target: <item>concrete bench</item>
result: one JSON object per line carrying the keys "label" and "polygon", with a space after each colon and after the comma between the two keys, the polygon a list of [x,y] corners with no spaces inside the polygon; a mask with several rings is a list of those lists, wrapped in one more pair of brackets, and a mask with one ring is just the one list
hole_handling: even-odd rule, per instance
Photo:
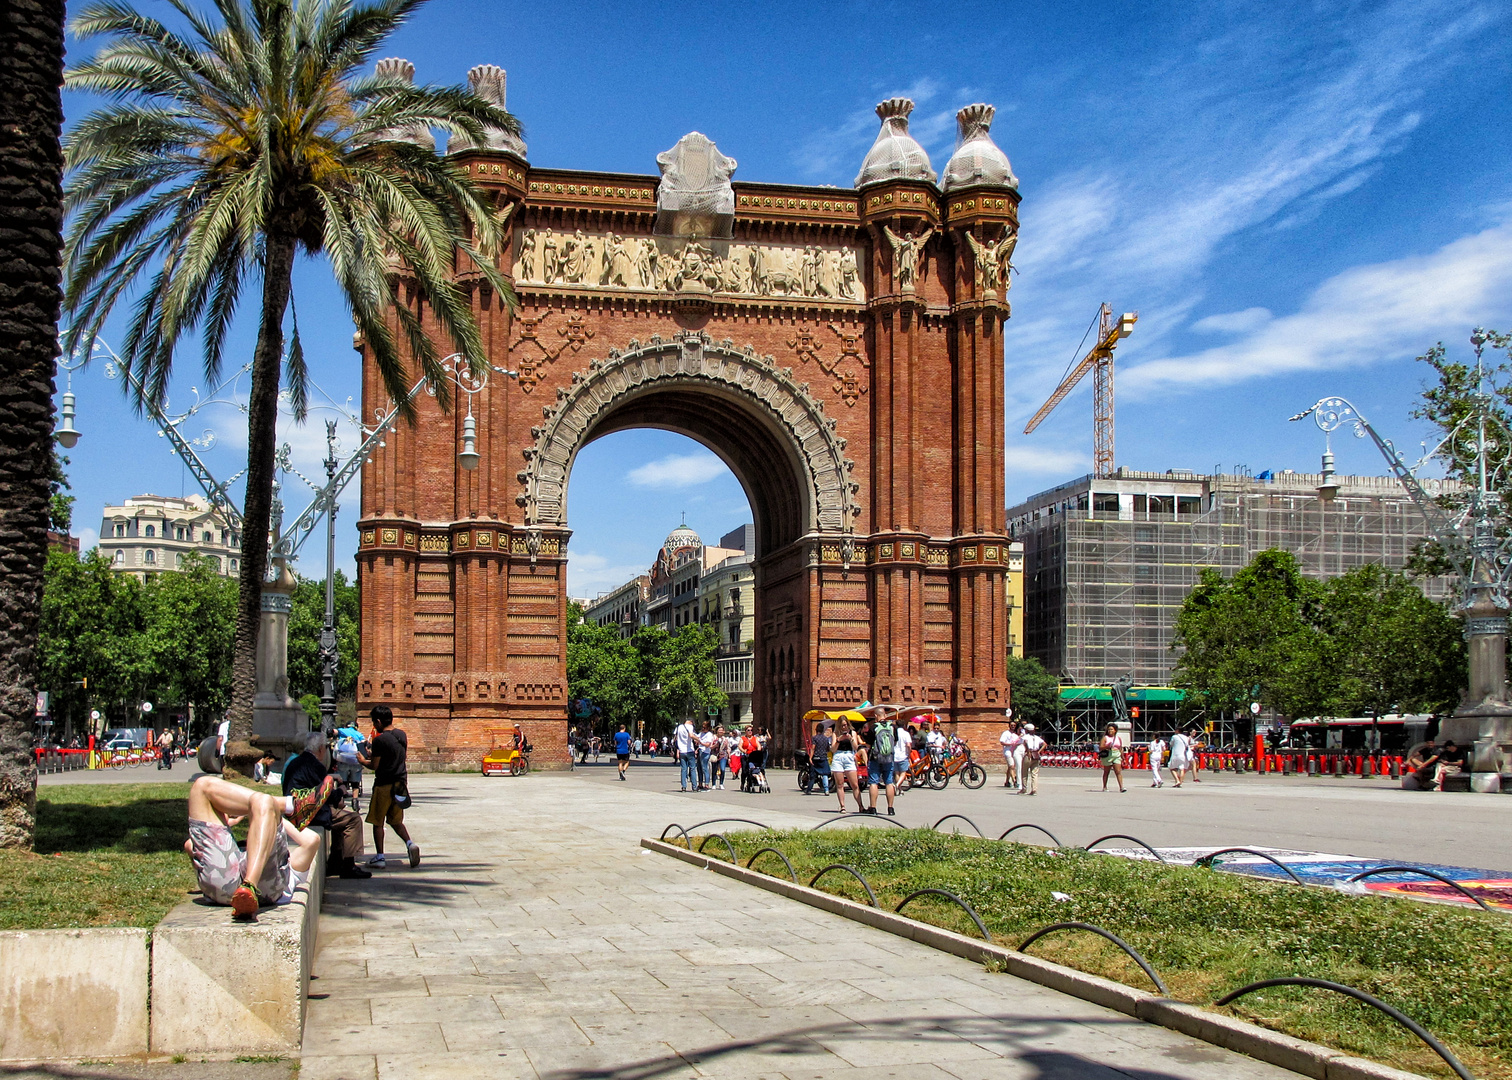
{"label": "concrete bench", "polygon": [[41,1060],[63,1058],[97,1058],[146,1053],[148,1029],[148,931],[139,928],[20,931],[0,934],[0,1060]]}
{"label": "concrete bench", "polygon": [[174,908],[153,930],[151,957],[151,1048],[154,1053],[261,1052],[298,1050],[301,1042],[310,965],[315,949],[326,862],[324,844],[307,881],[296,891],[291,904],[261,910],[255,923],[234,922],[229,908],[197,899]]}

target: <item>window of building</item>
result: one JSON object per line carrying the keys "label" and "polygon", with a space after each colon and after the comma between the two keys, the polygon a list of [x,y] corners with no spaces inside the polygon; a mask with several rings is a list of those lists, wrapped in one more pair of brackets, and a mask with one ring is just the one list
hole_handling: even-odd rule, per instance
{"label": "window of building", "polygon": [[1177,501],[1177,515],[1195,515],[1201,513],[1201,500],[1199,496],[1178,496]]}
{"label": "window of building", "polygon": [[114,530],[113,535],[117,537],[122,537],[126,536],[126,525],[123,523],[116,523],[114,526]]}
{"label": "window of building", "polygon": [[1170,495],[1150,495],[1149,508],[1151,514],[1175,514],[1175,497]]}
{"label": "window of building", "polygon": [[175,564],[177,568],[182,569],[184,565],[184,557],[183,553],[177,553],[175,557]]}
{"label": "window of building", "polygon": [[[156,556],[155,551],[151,549],[146,549],[144,555],[144,563],[148,565],[155,565],[156,561]],[[149,525],[149,531],[151,528]]]}
{"label": "window of building", "polygon": [[212,543],[213,541],[211,531],[205,530],[202,534],[202,541],[207,544]]}
{"label": "window of building", "polygon": [[1093,512],[1119,512],[1119,496],[1115,493],[1093,493]]}
{"label": "window of building", "polygon": [[175,525],[174,530],[174,540],[183,541],[185,537],[183,528]]}
{"label": "window of building", "polygon": [[[235,559],[230,559],[230,568],[233,573],[238,571],[239,567],[239,560]],[[392,565],[392,561],[391,559],[387,565]]]}
{"label": "window of building", "polygon": [[114,553],[113,562],[117,564],[122,564],[125,560],[125,554],[124,550],[118,549]]}
{"label": "window of building", "polygon": [[155,526],[150,524],[145,527],[145,536],[149,538],[155,537]]}
{"label": "window of building", "polygon": [[1133,496],[1133,509],[1136,514],[1142,514],[1148,512],[1148,497],[1143,494],[1137,494]]}

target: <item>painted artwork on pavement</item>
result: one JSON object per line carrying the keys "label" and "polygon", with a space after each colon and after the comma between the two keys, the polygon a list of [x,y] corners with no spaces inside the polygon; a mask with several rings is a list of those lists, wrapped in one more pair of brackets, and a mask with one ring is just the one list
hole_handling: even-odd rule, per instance
{"label": "painted artwork on pavement", "polygon": [[[1348,882],[1351,877],[1377,866],[1411,865],[1446,877],[1494,908],[1512,912],[1512,873],[1429,863],[1413,863],[1255,846],[1251,849],[1284,864],[1307,884],[1335,887],[1346,892],[1362,894],[1378,893],[1423,901],[1449,903],[1472,908],[1474,903],[1454,888],[1428,877],[1402,872],[1380,874],[1358,882]],[[1237,852],[1222,855],[1214,862],[1217,869],[1275,880],[1290,880],[1284,871],[1264,857]],[[1192,865],[1219,848],[1156,848],[1167,863]],[[1101,852],[1123,857],[1153,861],[1155,856],[1143,848],[1098,848]]]}

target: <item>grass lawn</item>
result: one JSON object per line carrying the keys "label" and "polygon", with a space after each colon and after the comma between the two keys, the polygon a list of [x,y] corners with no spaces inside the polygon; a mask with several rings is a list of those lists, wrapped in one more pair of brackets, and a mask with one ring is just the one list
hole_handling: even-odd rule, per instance
{"label": "grass lawn", "polygon": [[38,789],[37,834],[34,853],[0,851],[0,931],[87,927],[153,927],[173,907],[197,893],[195,874],[182,846],[187,836],[187,782],[45,786]]}
{"label": "grass lawn", "polygon": [[[1174,998],[1203,1005],[1248,982],[1283,976],[1309,976],[1353,985],[1401,1009],[1442,1039],[1482,1080],[1512,1080],[1512,920],[1504,915],[1387,898],[1354,896],[1196,868],[1168,866],[1070,850],[1062,851],[920,830],[729,833],[743,864],[760,846],[778,847],[793,863],[803,884],[828,863],[847,863],[866,876],[887,911],[914,889],[936,886],[957,893],[977,910],[998,943],[1015,944],[1046,924],[1073,920],[1094,923],[1124,938],[1161,973]],[[1278,988],[1256,992],[1224,1010],[1266,1027],[1429,1075],[1453,1075],[1430,1050],[1375,1011],[1329,991]],[[1091,934],[1063,931],[1031,945],[1032,954],[1153,992],[1147,978],[1120,950]],[[940,897],[913,900],[904,914],[978,937],[975,927],[961,910]],[[828,873],[818,887],[866,903],[864,892],[847,874]],[[765,854],[755,868],[786,878],[780,859]],[[703,853],[727,859],[729,854],[716,839]]]}

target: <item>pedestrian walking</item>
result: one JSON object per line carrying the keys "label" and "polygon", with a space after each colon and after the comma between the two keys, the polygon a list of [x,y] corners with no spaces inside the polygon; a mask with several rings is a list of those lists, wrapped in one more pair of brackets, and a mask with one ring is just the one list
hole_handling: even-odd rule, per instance
{"label": "pedestrian walking", "polygon": [[630,757],[632,741],[625,724],[621,724],[614,736],[615,749],[619,780],[625,781]]}
{"label": "pedestrian walking", "polygon": [[1149,743],[1148,749],[1149,759],[1149,766],[1152,777],[1152,782],[1151,786],[1157,789],[1163,787],[1162,767],[1167,747],[1165,741],[1157,734]]}
{"label": "pedestrian walking", "polygon": [[1111,723],[1107,725],[1105,736],[1099,741],[1098,758],[1103,770],[1102,779],[1102,789],[1106,792],[1109,773],[1113,773],[1117,781],[1120,792],[1126,792],[1122,778],[1122,760],[1123,748],[1121,736],[1118,731],[1116,724]]}
{"label": "pedestrian walking", "polygon": [[816,727],[811,740],[810,758],[812,774],[823,795],[829,795],[831,780],[831,770],[830,755],[832,747],[832,741],[829,736],[827,727],[821,722]]}
{"label": "pedestrian walking", "polygon": [[882,720],[871,723],[868,742],[867,762],[870,804],[869,812],[875,814],[877,810],[879,787],[885,791],[889,816],[896,816],[895,805],[896,785],[894,756],[895,742],[895,729],[892,720]]}
{"label": "pedestrian walking", "polygon": [[166,769],[171,771],[173,762],[174,732],[166,727],[157,738],[156,743],[159,755],[158,769]]}
{"label": "pedestrian walking", "polygon": [[405,807],[409,800],[407,784],[407,735],[403,730],[393,726],[392,710],[387,705],[377,705],[369,713],[375,730],[368,755],[362,758],[362,764],[374,771],[375,779],[366,820],[371,826],[375,853],[367,865],[382,868],[386,867],[384,847],[384,825],[389,825],[406,845],[410,868],[418,867],[421,857],[420,847],[413,840],[404,823]]}
{"label": "pedestrian walking", "polygon": [[1026,794],[1037,795],[1038,781],[1042,754],[1047,745],[1044,739],[1036,734],[1034,724],[1025,723],[1022,727],[1023,739],[1022,747],[1023,755],[1020,767]]}
{"label": "pedestrian walking", "polygon": [[1004,788],[1019,786],[1018,765],[1018,754],[1022,744],[1022,735],[1016,722],[1010,719],[999,737],[1006,768]]}
{"label": "pedestrian walking", "polygon": [[334,756],[338,778],[349,793],[351,811],[360,812],[360,801],[364,776],[359,754],[364,748],[362,734],[353,726],[337,728]]}
{"label": "pedestrian walking", "polygon": [[898,786],[911,765],[911,756],[913,736],[900,714],[897,719],[888,722],[893,725],[893,736],[894,786]]}
{"label": "pedestrian walking", "polygon": [[686,719],[675,729],[672,745],[680,763],[680,790],[685,792],[690,789],[699,791],[697,765],[698,740],[691,719]]}
{"label": "pedestrian walking", "polygon": [[699,790],[707,790],[711,787],[712,775],[712,760],[716,737],[712,730],[709,722],[705,720],[698,735],[698,745],[697,754],[699,781]]}
{"label": "pedestrian walking", "polygon": [[1188,735],[1178,730],[1171,736],[1169,745],[1170,757],[1169,765],[1175,787],[1183,787],[1184,775],[1191,766],[1192,741]]}
{"label": "pedestrian walking", "polygon": [[836,730],[835,747],[831,763],[831,769],[841,814],[845,813],[845,792],[847,785],[854,794],[858,813],[863,809],[857,771],[857,751],[858,741],[847,721],[841,720]]}

